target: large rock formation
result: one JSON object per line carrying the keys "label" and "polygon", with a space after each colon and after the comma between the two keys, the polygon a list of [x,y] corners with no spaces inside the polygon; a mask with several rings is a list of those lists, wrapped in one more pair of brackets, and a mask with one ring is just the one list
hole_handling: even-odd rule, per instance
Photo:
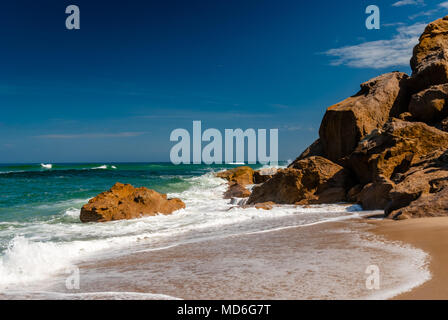
{"label": "large rock formation", "polygon": [[[398,218],[404,212],[402,208],[406,207],[423,197],[430,199],[433,195],[443,191],[448,185],[448,151],[444,152],[439,150],[428,155],[419,162],[414,165],[405,173],[396,178],[396,184],[389,194],[391,200],[388,204],[385,210],[385,214],[392,218]],[[448,206],[442,211],[445,215],[448,214]],[[408,214],[402,217],[414,216],[418,216],[418,214]]]}
{"label": "large rock formation", "polygon": [[[403,73],[395,72],[384,74],[362,84],[360,92],[328,108],[322,121],[319,132],[320,138],[308,148],[286,169],[280,170],[266,181],[256,180],[262,184],[254,187],[247,203],[252,205],[270,202],[281,204],[311,204],[353,201],[360,203],[364,209],[384,209],[385,216],[395,219],[430,216],[448,215],[448,16],[429,24],[415,49],[411,62],[413,72],[410,78]],[[232,173],[224,176],[230,181],[235,180]]]}
{"label": "large rock formation", "polygon": [[[412,77],[396,72],[384,74],[362,84],[360,92],[328,108],[322,121],[319,132],[320,138],[302,153],[286,170],[282,170],[261,186],[254,189],[249,202],[273,201],[279,203],[307,203],[338,202],[343,198],[360,203],[364,209],[385,209],[385,215],[395,219],[441,215],[448,215],[447,197],[448,193],[448,26],[448,16],[428,25],[415,48],[411,59]],[[347,189],[352,183],[334,183],[334,172],[344,172],[346,182],[350,180],[349,171],[355,176],[354,187]]]}
{"label": "large rock formation", "polygon": [[[409,99],[406,88],[405,81],[408,77],[405,73],[394,72],[379,76],[366,82],[361,85],[361,90],[355,95],[328,108],[322,121],[319,132],[324,156],[335,162],[348,155],[355,149],[359,141],[373,130],[382,127],[390,116],[397,116],[406,110]],[[319,151],[319,145],[316,145],[311,149]]]}
{"label": "large rock formation", "polygon": [[289,168],[280,170],[270,179],[260,186],[255,186],[250,197],[249,196],[248,204],[262,203],[271,201],[280,204],[308,204],[329,203],[346,201],[346,191],[353,185],[349,173],[342,167],[322,157],[311,157],[306,159],[297,161]]}
{"label": "large rock formation", "polygon": [[439,121],[448,116],[448,108],[447,104],[448,100],[448,84],[439,85],[433,86],[416,94],[412,95],[411,101],[409,105],[409,110],[415,120],[422,121],[431,124],[435,123]]}
{"label": "large rock formation", "polygon": [[181,200],[176,198],[168,200],[166,195],[144,187],[139,188],[135,188],[129,184],[116,183],[110,190],[102,193],[92,199],[85,205],[81,208],[80,220],[83,222],[101,222],[125,219],[131,219],[159,214],[170,214],[175,211],[186,207]]}
{"label": "large rock formation", "polygon": [[412,76],[413,84],[416,90],[422,90],[434,85],[448,83],[448,15],[429,24],[424,31],[419,40],[419,44],[414,48],[413,55],[410,63],[413,72]]}
{"label": "large rock formation", "polygon": [[394,180],[394,175],[406,172],[412,164],[416,163],[424,156],[431,152],[448,148],[448,135],[447,133],[420,122],[409,122],[396,119],[392,119],[391,121],[385,124],[383,128],[374,131],[363,140],[359,144],[355,151],[351,154],[348,162],[350,167],[356,174],[359,180],[363,185],[374,181],[381,176]]}

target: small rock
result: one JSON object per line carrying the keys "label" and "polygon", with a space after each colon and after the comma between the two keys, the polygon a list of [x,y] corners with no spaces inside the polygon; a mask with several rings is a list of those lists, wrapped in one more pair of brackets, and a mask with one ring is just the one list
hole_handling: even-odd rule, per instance
{"label": "small rock", "polygon": [[230,182],[233,182],[239,184],[243,186],[247,185],[254,184],[253,178],[254,174],[254,170],[251,168],[247,166],[242,166],[225,171],[217,173],[216,176],[227,180]]}
{"label": "small rock", "polygon": [[228,190],[224,193],[224,199],[241,198],[247,198],[250,196],[251,192],[243,186],[237,183],[231,183],[229,186]]}

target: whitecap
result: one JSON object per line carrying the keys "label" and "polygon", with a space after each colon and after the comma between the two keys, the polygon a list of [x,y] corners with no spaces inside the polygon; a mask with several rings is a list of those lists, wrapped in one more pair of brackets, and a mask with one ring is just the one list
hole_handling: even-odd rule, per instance
{"label": "whitecap", "polygon": [[102,166],[91,168],[94,170],[98,170],[99,169],[103,170],[108,169],[108,166],[106,165],[102,165]]}

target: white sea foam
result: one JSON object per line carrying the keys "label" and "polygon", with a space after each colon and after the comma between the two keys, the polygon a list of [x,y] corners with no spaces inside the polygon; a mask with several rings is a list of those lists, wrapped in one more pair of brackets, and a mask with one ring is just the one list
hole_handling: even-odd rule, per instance
{"label": "white sea foam", "polygon": [[17,173],[26,172],[22,170],[18,170],[16,171],[1,171],[0,174],[6,174],[13,173]]}
{"label": "white sea foam", "polygon": [[5,294],[6,297],[10,296],[16,299],[35,299],[58,300],[182,300],[182,299],[168,295],[143,292],[125,292],[119,291],[97,292],[66,293],[61,292],[39,291],[31,291],[26,293],[19,291],[10,291]]}
{"label": "white sea foam", "polygon": [[64,211],[64,216],[67,216],[73,218],[79,218],[80,214],[80,209],[74,208],[70,208]]}
{"label": "white sea foam", "polygon": [[108,166],[106,165],[102,165],[97,167],[91,168],[94,170],[104,170],[108,169]]}
{"label": "white sea foam", "polygon": [[395,281],[394,285],[390,285],[387,289],[379,292],[374,292],[365,298],[375,300],[390,299],[402,293],[407,292],[423,284],[432,278],[431,272],[429,270],[429,264],[430,256],[422,250],[400,242],[387,241],[374,235],[370,241],[362,240],[362,246],[365,248],[383,250],[395,256],[400,256],[404,258],[400,259],[391,259],[387,260],[387,265],[393,272],[394,279],[388,279],[389,283]]}
{"label": "white sea foam", "polygon": [[[258,210],[253,208],[245,209],[230,205],[228,200],[221,199],[227,185],[223,180],[215,178],[212,174],[202,176],[191,178],[192,187],[185,192],[169,194],[170,197],[181,197],[186,204],[186,208],[171,215],[161,215],[133,220],[125,220],[99,224],[33,222],[19,228],[21,235],[14,238],[6,251],[0,258],[0,284],[34,280],[47,277],[77,261],[100,251],[115,250],[140,242],[144,239],[148,244],[177,237],[183,237],[183,241],[189,241],[193,238],[207,237],[212,235],[217,237],[228,234],[236,234],[284,226],[277,218],[284,217],[295,217],[295,224],[308,223],[346,214],[351,208],[346,206],[318,206],[311,208],[304,208],[292,206],[279,207],[270,211]],[[71,206],[85,202],[89,199],[76,199],[51,205],[60,207],[69,206],[64,215],[76,220],[80,210]],[[10,230],[9,234],[14,234],[14,230]]]}
{"label": "white sea foam", "polygon": [[65,208],[74,206],[79,205],[85,203],[86,203],[91,199],[72,199],[68,200],[57,202],[50,204],[44,204],[36,206],[37,209],[52,209]]}
{"label": "white sea foam", "polygon": [[41,163],[41,167],[45,169],[52,169],[53,165],[51,164],[47,164]]}

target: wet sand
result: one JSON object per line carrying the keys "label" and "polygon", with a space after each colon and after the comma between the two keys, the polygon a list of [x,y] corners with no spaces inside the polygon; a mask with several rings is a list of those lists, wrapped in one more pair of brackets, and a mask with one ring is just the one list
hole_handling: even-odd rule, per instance
{"label": "wet sand", "polygon": [[435,299],[439,300],[444,299],[448,299],[448,217],[439,217],[435,218],[428,218],[399,221],[391,221],[387,220],[370,222],[377,227],[372,230],[376,234],[386,237],[388,239],[408,243],[430,254],[430,270],[432,274],[432,279],[409,292],[398,295],[393,299],[413,299],[420,300]]}
{"label": "wet sand", "polygon": [[[117,256],[92,260],[77,264],[80,269],[80,290],[70,290],[66,288],[66,273],[47,281],[45,289],[20,288],[22,292],[0,295],[0,299],[207,299],[283,299],[287,300],[318,299],[448,299],[448,279],[445,270],[448,266],[448,217],[402,221],[356,219],[253,233],[242,234],[169,245],[156,250],[150,249],[144,243],[140,244],[140,252],[121,253]],[[370,265],[377,265],[381,271],[381,290],[371,290],[366,287],[366,268]],[[425,252],[430,254],[429,269],[434,277],[421,285],[415,282],[424,280],[425,276],[415,261],[424,261]],[[411,246],[401,247],[397,243]]]}

